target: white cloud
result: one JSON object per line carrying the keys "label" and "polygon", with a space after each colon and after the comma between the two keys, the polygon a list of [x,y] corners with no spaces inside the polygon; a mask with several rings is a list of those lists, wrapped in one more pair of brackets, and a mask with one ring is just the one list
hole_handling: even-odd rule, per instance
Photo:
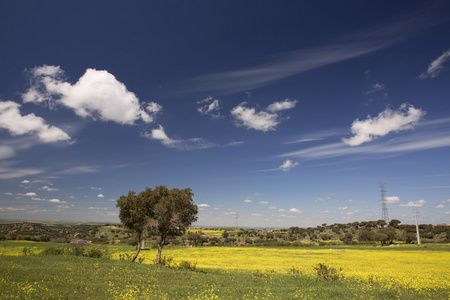
{"label": "white cloud", "polygon": [[228,215],[235,215],[238,213],[234,212],[226,212],[223,214]]}
{"label": "white cloud", "polygon": [[52,199],[47,201],[50,201],[48,202],[55,203],[63,203],[58,199]]}
{"label": "white cloud", "polygon": [[332,199],[330,198],[332,197],[320,197],[316,199],[315,202],[326,202]]}
{"label": "white cloud", "polygon": [[270,207],[268,208],[270,209],[276,209],[276,207],[272,206]]}
{"label": "white cloud", "polygon": [[47,125],[44,119],[33,114],[29,114],[25,116],[22,116],[19,109],[20,105],[18,103],[11,101],[0,101],[0,128],[6,129],[13,135],[21,135],[34,133],[36,132],[40,140],[47,143],[61,141],[66,141],[71,139],[70,136],[58,127]]}
{"label": "white cloud", "polygon": [[391,204],[393,203],[397,203],[401,202],[401,201],[398,196],[392,196],[390,197],[386,197],[384,198],[384,202],[387,203]]}
{"label": "white cloud", "polygon": [[201,100],[196,103],[202,105],[197,108],[197,110],[200,114],[207,115],[214,119],[217,119],[221,117],[219,110],[220,110],[220,101],[217,99],[215,99],[211,96],[209,96],[205,99]]}
{"label": "white cloud", "polygon": [[263,204],[269,204],[269,202],[267,201],[261,201],[258,203]]}
{"label": "white cloud", "polygon": [[258,130],[265,132],[270,130],[274,130],[279,123],[277,120],[278,116],[276,113],[269,113],[264,111],[256,112],[255,108],[249,108],[245,107],[246,103],[244,102],[235,107],[231,111],[231,113],[236,120],[236,126],[244,126],[249,129],[253,129]]}
{"label": "white cloud", "polygon": [[9,192],[5,192],[1,194],[3,195],[7,195],[11,196],[14,194]]}
{"label": "white cloud", "polygon": [[409,204],[401,204],[398,206],[403,207],[421,207],[425,205],[426,203],[426,201],[424,200],[419,200],[415,201],[411,201],[407,203]]}
{"label": "white cloud", "polygon": [[366,203],[366,201],[362,201],[358,200],[349,199],[347,202],[351,203],[360,204]]}
{"label": "white cloud", "polygon": [[393,111],[391,109],[387,108],[376,117],[372,119],[369,115],[366,120],[362,121],[358,119],[354,121],[351,127],[351,130],[354,136],[348,139],[344,138],[341,140],[346,144],[352,146],[357,146],[367,142],[371,141],[379,136],[384,136],[393,131],[398,132],[398,131],[412,129],[416,124],[426,113],[420,109],[417,109],[413,106],[405,103],[400,106],[399,110]]}
{"label": "white cloud", "polygon": [[24,194],[19,194],[17,195],[24,196],[33,197],[37,196],[37,194],[33,192],[28,192]]}
{"label": "white cloud", "polygon": [[427,71],[418,76],[422,79],[429,78],[429,77],[434,78],[438,76],[440,72],[444,69],[443,64],[449,60],[450,60],[450,49],[446,51],[429,65]]}
{"label": "white cloud", "polygon": [[302,213],[302,211],[297,209],[298,208],[293,208],[289,209],[289,212],[294,213]]}
{"label": "white cloud", "polygon": [[346,210],[349,208],[347,207],[340,207],[337,209],[342,210]]}
{"label": "white cloud", "polygon": [[279,111],[294,108],[298,100],[292,100],[286,99],[280,102],[275,102],[271,104],[267,107],[267,111],[261,111],[257,112],[255,108],[250,108],[246,107],[247,103],[244,102],[233,108],[231,111],[232,116],[235,118],[235,122],[236,126],[243,126],[249,129],[253,129],[265,132],[271,130],[275,130],[277,125],[280,123],[280,114],[278,114]]}
{"label": "white cloud", "polygon": [[258,217],[262,217],[265,215],[258,213],[252,213],[252,216]]}
{"label": "white cloud", "polygon": [[60,171],[55,173],[55,174],[64,175],[68,175],[84,173],[93,173],[98,171],[98,167],[96,166],[78,166],[80,167],[75,167]]}
{"label": "white cloud", "polygon": [[168,137],[164,130],[163,126],[159,125],[158,129],[153,129],[150,134],[147,132],[141,133],[141,136],[149,139],[153,139],[161,141],[166,147],[172,148],[180,150],[196,150],[201,149],[210,148],[215,146],[215,144],[201,138],[193,138],[185,140],[181,139],[173,139]]}
{"label": "white cloud", "polygon": [[24,180],[20,183],[25,184],[30,183],[30,181],[28,180]]}
{"label": "white cloud", "polygon": [[299,163],[298,162],[294,162],[288,159],[285,160],[283,164],[279,166],[279,170],[280,169],[285,172],[286,172],[295,167],[299,165]]}
{"label": "white cloud", "polygon": [[299,101],[295,100],[286,99],[284,100],[279,102],[275,102],[271,104],[267,107],[267,110],[271,112],[277,112],[282,110],[293,109],[298,102]]}
{"label": "white cloud", "polygon": [[[29,102],[40,103],[48,103],[50,107],[58,105],[63,105],[72,109],[78,115],[82,117],[89,117],[93,119],[99,118],[103,121],[112,121],[122,124],[131,124],[140,119],[147,123],[152,122],[153,118],[142,109],[138,99],[135,94],[127,90],[126,86],[115,78],[113,75],[103,70],[87,69],[84,75],[74,84],[72,84],[63,80],[64,72],[59,66],[45,66],[32,68],[31,73],[32,84],[29,90],[22,96],[25,103]],[[159,107],[151,103],[147,108],[152,113]]]}
{"label": "white cloud", "polygon": [[445,200],[441,201],[441,203],[450,203],[450,199]]}
{"label": "white cloud", "polygon": [[437,205],[436,208],[439,209],[447,207],[446,206],[441,204],[439,205]]}
{"label": "white cloud", "polygon": [[102,188],[98,187],[92,187],[89,189],[94,190],[102,190]]}
{"label": "white cloud", "polygon": [[102,194],[98,194],[97,197],[100,198],[104,198],[104,195]]}
{"label": "white cloud", "polygon": [[200,207],[210,207],[210,205],[206,204],[200,204],[196,206]]}
{"label": "white cloud", "polygon": [[155,102],[151,102],[147,105],[146,110],[152,114],[155,114],[161,111],[162,110],[162,106],[159,104]]}
{"label": "white cloud", "polygon": [[57,191],[60,189],[55,188],[51,188],[47,186],[44,186],[40,188],[40,190],[51,191]]}
{"label": "white cloud", "polygon": [[87,209],[92,210],[105,210],[108,208],[96,207],[90,207]]}
{"label": "white cloud", "polygon": [[249,199],[247,199],[243,201],[246,203],[250,203],[253,201]]}
{"label": "white cloud", "polygon": [[320,211],[320,214],[327,214],[330,212],[328,211]]}
{"label": "white cloud", "polygon": [[450,211],[446,211],[448,212],[444,212],[445,215],[450,215]]}
{"label": "white cloud", "polygon": [[0,211],[24,211],[27,210],[23,207],[0,207]]}

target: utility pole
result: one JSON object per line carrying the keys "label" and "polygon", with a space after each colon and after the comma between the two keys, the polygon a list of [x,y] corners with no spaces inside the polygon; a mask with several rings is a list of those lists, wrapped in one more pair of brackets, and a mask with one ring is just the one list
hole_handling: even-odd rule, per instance
{"label": "utility pole", "polygon": [[382,219],[385,220],[386,223],[389,223],[388,208],[387,210],[386,201],[386,196],[385,198],[386,191],[384,188],[384,183],[379,183],[380,189],[381,200],[382,206]]}
{"label": "utility pole", "polygon": [[417,240],[417,244],[420,245],[421,243],[419,231],[418,221],[417,214],[417,209],[414,209],[415,216],[416,228]]}

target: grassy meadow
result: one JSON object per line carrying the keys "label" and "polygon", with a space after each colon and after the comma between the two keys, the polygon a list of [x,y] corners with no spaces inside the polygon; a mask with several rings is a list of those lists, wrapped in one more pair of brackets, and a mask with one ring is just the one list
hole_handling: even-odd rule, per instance
{"label": "grassy meadow", "polygon": [[[25,241],[1,241],[0,246],[0,299],[281,299],[450,299],[450,244],[430,244],[426,246],[404,245],[390,247],[370,246],[296,247],[285,248],[277,247],[169,247],[163,248],[163,254],[172,267],[158,267],[153,264],[156,254],[155,248],[141,251],[142,263],[130,263],[119,258],[134,253],[134,247],[124,244],[101,245],[111,254],[109,258],[97,258],[61,255],[43,255],[38,253],[49,247],[62,247],[61,244]],[[341,270],[343,277],[336,281],[322,279],[314,268],[320,263]],[[178,268],[184,260],[195,266],[196,271]]]}

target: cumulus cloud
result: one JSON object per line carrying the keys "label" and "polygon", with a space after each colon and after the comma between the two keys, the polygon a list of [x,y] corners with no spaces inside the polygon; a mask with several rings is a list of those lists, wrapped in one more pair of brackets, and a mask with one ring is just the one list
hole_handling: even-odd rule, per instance
{"label": "cumulus cloud", "polygon": [[279,170],[280,169],[285,172],[286,172],[295,167],[299,165],[299,163],[298,162],[294,162],[288,159],[285,160],[283,164],[279,166]]}
{"label": "cumulus cloud", "polygon": [[296,100],[291,100],[287,98],[288,99],[282,100],[284,101],[275,102],[271,104],[267,107],[267,110],[271,112],[277,112],[283,110],[291,109],[294,108],[298,101]]}
{"label": "cumulus cloud", "polygon": [[48,125],[43,118],[39,117],[32,113],[24,116],[22,116],[19,109],[20,105],[18,103],[11,101],[0,101],[0,127],[9,131],[11,135],[20,135],[36,133],[41,141],[47,143],[61,141],[66,141],[71,139],[69,135],[58,127]]}
{"label": "cumulus cloud", "polygon": [[55,203],[64,203],[62,202],[58,199],[51,199],[49,200],[48,201],[48,202]]}
{"label": "cumulus cloud", "polygon": [[258,217],[262,217],[265,215],[258,213],[252,213],[252,216]]}
{"label": "cumulus cloud", "polygon": [[439,205],[437,205],[436,208],[439,209],[447,207],[446,206],[441,204]]}
{"label": "cumulus cloud", "polygon": [[269,202],[267,201],[261,201],[258,203],[263,204],[269,204]]}
{"label": "cumulus cloud", "polygon": [[[78,115],[84,118],[89,117],[93,119],[99,119],[103,121],[112,121],[121,124],[134,124],[135,121],[142,119],[145,123],[149,123],[153,121],[153,117],[142,109],[138,99],[134,93],[127,90],[126,86],[115,78],[115,76],[104,70],[87,69],[84,75],[74,84],[72,84],[64,80],[64,71],[58,66],[50,66],[44,65],[30,70],[30,74],[32,83],[30,88],[22,96],[24,102],[41,103],[46,103],[51,107],[62,105],[72,109]],[[151,103],[147,106],[147,110],[153,114],[159,111],[161,107],[155,103]]]}
{"label": "cumulus cloud", "polygon": [[425,205],[426,203],[426,201],[424,200],[419,200],[415,201],[411,201],[407,203],[409,204],[401,204],[398,206],[403,207],[421,207]]}
{"label": "cumulus cloud", "polygon": [[149,139],[153,139],[161,141],[163,145],[169,148],[173,148],[179,150],[194,150],[201,149],[210,148],[215,146],[215,144],[201,138],[193,138],[185,140],[181,139],[177,139],[169,138],[165,132],[163,126],[159,125],[159,128],[154,129],[149,133],[147,132],[141,133],[141,136]]}
{"label": "cumulus cloud", "polygon": [[247,103],[244,102],[233,108],[231,111],[232,116],[235,118],[235,122],[236,126],[243,126],[249,129],[253,129],[265,132],[271,130],[275,130],[277,126],[280,122],[280,114],[278,114],[278,111],[289,109],[293,108],[297,102],[296,100],[292,101],[288,99],[280,102],[275,102],[269,105],[266,111],[262,110],[262,111],[257,112],[255,108],[246,107]]}
{"label": "cumulus cloud", "polygon": [[40,190],[49,191],[57,191],[60,189],[55,188],[51,188],[47,186],[44,186],[40,188]]}
{"label": "cumulus cloud", "polygon": [[354,121],[351,127],[351,130],[354,136],[348,139],[344,138],[341,140],[346,144],[352,146],[357,146],[371,141],[379,136],[384,136],[394,131],[397,132],[403,130],[412,129],[425,114],[421,109],[417,109],[413,106],[406,103],[401,105],[398,110],[394,111],[388,108],[382,112],[375,118],[368,116],[366,120],[361,121],[358,119]]}
{"label": "cumulus cloud", "polygon": [[246,199],[245,201],[244,199],[244,203],[250,203],[253,201],[249,199]]}
{"label": "cumulus cloud", "polygon": [[289,209],[289,212],[294,213],[302,213],[302,211],[297,209],[298,208],[293,208]]}
{"label": "cumulus cloud", "polygon": [[102,194],[98,194],[97,197],[100,198],[104,198],[104,195]]}
{"label": "cumulus cloud", "polygon": [[340,207],[337,209],[342,210],[346,210],[349,208],[347,207]]}
{"label": "cumulus cloud", "polygon": [[443,69],[443,64],[449,60],[450,60],[450,49],[449,49],[436,59],[428,66],[427,71],[419,75],[420,78],[423,79],[431,77],[432,78],[436,78]]}
{"label": "cumulus cloud", "polygon": [[200,204],[196,206],[200,207],[210,207],[210,205],[206,204]]}
{"label": "cumulus cloud", "polygon": [[441,203],[450,203],[450,199],[445,200],[441,201]]}
{"label": "cumulus cloud", "polygon": [[219,110],[220,110],[220,102],[218,99],[214,99],[212,96],[208,96],[207,98],[196,102],[200,105],[197,109],[198,112],[203,115],[209,115],[212,119],[217,119],[221,117]]}
{"label": "cumulus cloud", "polygon": [[24,194],[19,194],[17,195],[24,196],[33,197],[37,196],[37,194],[33,192],[28,192]]}
{"label": "cumulus cloud", "polygon": [[391,204],[393,203],[397,203],[401,202],[401,201],[398,196],[392,196],[390,197],[386,197],[384,198],[384,202],[387,203]]}

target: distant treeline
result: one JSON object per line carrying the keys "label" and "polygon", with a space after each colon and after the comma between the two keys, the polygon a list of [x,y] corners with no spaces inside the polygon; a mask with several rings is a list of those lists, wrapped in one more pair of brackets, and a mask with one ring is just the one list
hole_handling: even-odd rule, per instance
{"label": "distant treeline", "polygon": [[[378,244],[385,245],[395,243],[416,243],[416,225],[403,225],[399,220],[394,219],[387,223],[383,220],[362,222],[356,222],[344,224],[337,223],[329,225],[324,223],[320,226],[304,228],[298,227],[292,227],[284,229],[217,228],[199,228],[188,230],[184,235],[167,240],[167,245],[180,246],[273,246],[296,246],[354,244]],[[127,243],[131,245],[137,245],[137,237],[128,230],[119,224],[51,224],[36,222],[11,222],[0,224],[0,240],[25,240],[43,242],[53,242],[68,243],[74,239],[83,239],[96,244],[107,243]],[[450,243],[450,225],[443,225],[420,224],[419,229],[422,243]],[[158,242],[158,237],[146,235],[145,244],[149,247],[154,247]]]}

